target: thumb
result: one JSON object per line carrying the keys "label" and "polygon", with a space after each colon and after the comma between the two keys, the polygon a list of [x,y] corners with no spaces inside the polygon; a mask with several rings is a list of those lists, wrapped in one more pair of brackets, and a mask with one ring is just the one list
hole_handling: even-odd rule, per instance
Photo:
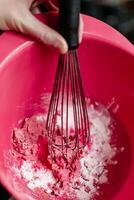
{"label": "thumb", "polygon": [[17,31],[18,31],[30,36],[47,45],[52,46],[57,49],[59,50],[59,52],[63,54],[67,52],[68,48],[67,44],[64,38],[57,32],[51,28],[41,22],[32,15],[28,9],[25,14],[25,18],[23,15],[23,19],[21,16],[21,20],[17,19],[16,23],[16,27]]}

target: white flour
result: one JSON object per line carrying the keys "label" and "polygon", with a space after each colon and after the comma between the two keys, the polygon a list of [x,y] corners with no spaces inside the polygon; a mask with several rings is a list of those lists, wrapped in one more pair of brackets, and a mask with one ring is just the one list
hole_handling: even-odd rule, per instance
{"label": "white flour", "polygon": [[[61,192],[60,190],[58,195],[66,193],[69,189],[69,192],[73,194],[75,193],[75,197],[78,200],[91,200],[96,196],[94,195],[99,195],[99,191],[100,185],[108,183],[108,172],[107,165],[117,165],[118,161],[114,159],[115,155],[116,155],[117,151],[124,152],[124,146],[119,151],[115,145],[111,145],[111,140],[112,132],[110,128],[111,123],[111,118],[107,110],[102,106],[98,105],[96,110],[93,105],[90,105],[88,109],[89,116],[91,124],[90,126],[91,140],[91,144],[90,151],[86,146],[83,152],[83,156],[80,160],[81,169],[79,175],[71,179],[71,181],[63,187]],[[31,189],[42,188],[45,192],[50,193],[52,192],[51,186],[56,183],[56,181],[53,175],[51,170],[45,169],[44,165],[39,165],[38,170],[33,167],[37,163],[33,161],[27,160],[25,162],[24,160],[19,170],[15,165],[13,168],[17,176],[21,177],[27,181],[27,186]],[[37,115],[37,121],[44,121],[45,117]],[[70,195],[68,198],[70,200],[75,198]]]}

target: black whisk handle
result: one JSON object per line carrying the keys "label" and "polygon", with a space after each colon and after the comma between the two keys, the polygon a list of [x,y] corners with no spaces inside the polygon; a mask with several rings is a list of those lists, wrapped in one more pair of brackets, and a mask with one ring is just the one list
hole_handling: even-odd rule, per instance
{"label": "black whisk handle", "polygon": [[60,32],[62,35],[66,40],[68,44],[69,49],[76,49],[79,45],[79,17],[81,4],[81,0],[60,0]]}

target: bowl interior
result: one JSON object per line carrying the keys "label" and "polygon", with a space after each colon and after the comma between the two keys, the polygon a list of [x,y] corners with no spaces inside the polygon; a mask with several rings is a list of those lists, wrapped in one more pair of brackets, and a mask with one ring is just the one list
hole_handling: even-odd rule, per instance
{"label": "bowl interior", "polygon": [[[33,192],[26,187],[22,180],[17,179],[10,168],[12,167],[15,161],[10,155],[11,147],[12,149],[11,140],[12,128],[16,126],[19,120],[38,112],[42,112],[41,103],[42,96],[46,93],[51,93],[58,59],[58,54],[52,50],[34,43],[30,43],[27,47],[23,49],[6,62],[0,73],[0,130],[0,178],[2,182],[11,193],[19,199],[23,200],[24,199],[30,200],[31,199],[39,199],[38,195]],[[101,103],[106,106],[111,102],[111,112],[113,112],[117,109],[115,114],[123,126],[129,142],[129,146],[131,149],[131,153],[127,156],[132,159],[127,169],[125,180],[112,199],[116,200],[129,199],[133,199],[134,197],[133,191],[134,179],[134,136],[133,132],[134,94],[134,57],[128,53],[105,41],[93,38],[85,34],[83,42],[80,47],[78,53],[79,54],[80,66],[85,93],[88,97]],[[130,162],[127,159],[126,162]]]}

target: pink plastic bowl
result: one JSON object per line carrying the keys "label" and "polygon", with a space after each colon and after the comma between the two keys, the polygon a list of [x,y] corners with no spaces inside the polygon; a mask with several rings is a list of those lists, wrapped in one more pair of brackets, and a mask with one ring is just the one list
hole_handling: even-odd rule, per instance
{"label": "pink plastic bowl", "polygon": [[[40,95],[45,92],[51,92],[57,63],[58,55],[54,50],[31,40],[19,34],[11,32],[5,32],[0,37],[0,179],[3,185],[19,200],[41,200],[34,193],[26,188],[19,179],[15,179],[9,167],[13,165],[14,161],[8,157],[11,146],[11,135],[12,129],[17,123],[19,119],[32,115],[37,109],[34,105],[40,102]],[[119,108],[116,114],[126,129],[130,141],[131,153],[131,165],[128,172],[128,175],[122,187],[113,198],[113,200],[134,200],[134,120],[134,46],[119,33],[109,26],[100,21],[90,17],[83,16],[85,27],[83,41],[79,49],[79,56],[82,75],[86,95],[106,105],[114,99],[115,104],[119,105]],[[57,19],[55,14],[47,14],[44,16],[38,16],[42,21],[52,26],[56,23]]]}

